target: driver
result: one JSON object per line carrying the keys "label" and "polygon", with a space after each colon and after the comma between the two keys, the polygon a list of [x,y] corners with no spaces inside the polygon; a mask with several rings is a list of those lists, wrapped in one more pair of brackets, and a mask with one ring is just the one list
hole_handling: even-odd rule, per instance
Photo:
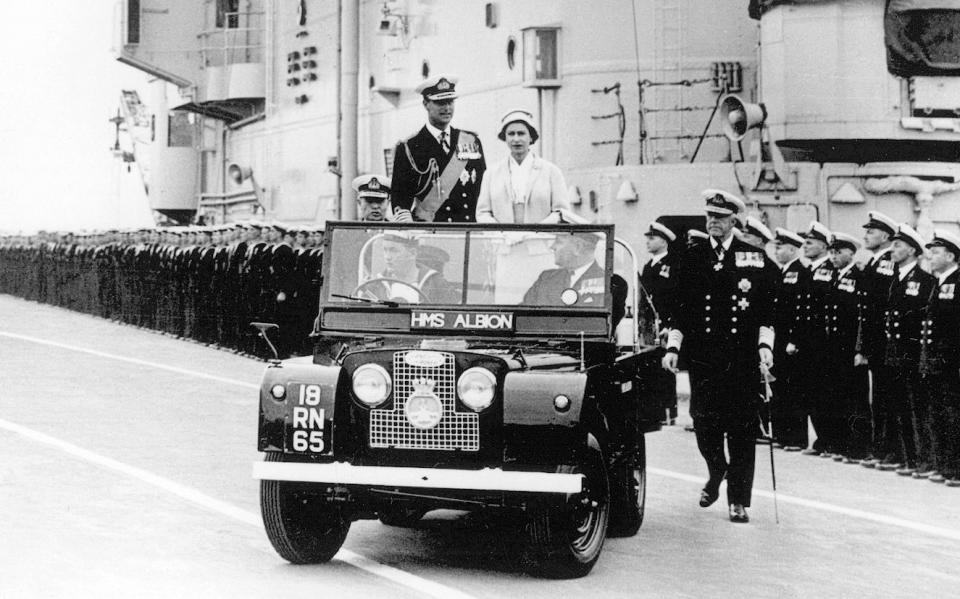
{"label": "driver", "polygon": [[425,300],[437,303],[457,303],[459,298],[456,289],[436,270],[418,262],[420,248],[417,240],[402,233],[385,233],[380,241],[385,268],[370,283],[371,288],[380,298],[407,303],[419,303]]}

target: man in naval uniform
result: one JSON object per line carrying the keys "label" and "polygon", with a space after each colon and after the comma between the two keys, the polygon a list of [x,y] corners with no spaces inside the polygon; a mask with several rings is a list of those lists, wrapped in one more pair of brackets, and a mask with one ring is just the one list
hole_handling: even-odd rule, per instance
{"label": "man in naval uniform", "polygon": [[423,96],[423,105],[427,113],[427,123],[414,135],[398,144],[395,149],[390,199],[395,220],[399,222],[419,221],[436,222],[475,222],[475,211],[481,183],[486,166],[481,143],[477,134],[450,126],[454,111],[456,77],[442,75],[424,80],[416,89]]}
{"label": "man in naval uniform", "polygon": [[866,366],[855,361],[861,296],[858,287],[863,275],[852,259],[861,246],[858,240],[847,234],[834,232],[829,249],[830,259],[836,271],[833,284],[827,296],[826,311],[827,356],[825,378],[828,407],[823,419],[829,441],[828,451],[834,455],[834,460],[850,464],[858,463],[868,455],[871,441],[871,426],[868,393],[869,379]]}
{"label": "man in naval uniform", "polygon": [[786,348],[797,326],[801,302],[801,291],[806,289],[811,274],[799,257],[799,251],[805,240],[793,231],[778,227],[775,231],[775,258],[780,267],[775,304],[775,326],[774,365],[773,373],[776,380],[772,384],[773,398],[770,405],[774,439],[787,451],[799,451],[806,447],[808,442],[807,412],[804,406],[799,377],[797,357],[787,353]]}
{"label": "man in naval uniform", "polygon": [[890,402],[886,426],[899,446],[900,453],[893,458],[889,457],[875,467],[881,470],[895,470],[899,475],[908,476],[929,469],[929,447],[924,436],[919,435],[917,424],[926,418],[926,406],[919,388],[920,379],[919,368],[921,324],[929,297],[935,285],[935,278],[920,268],[919,259],[923,252],[924,242],[917,232],[906,224],[900,224],[893,240],[890,256],[895,267],[886,307],[885,330],[887,339],[884,364],[890,375],[889,384]]}
{"label": "man in naval uniform", "polygon": [[884,327],[886,304],[895,266],[890,258],[891,239],[896,233],[897,223],[882,213],[872,210],[868,215],[868,221],[864,226],[864,248],[874,253],[864,267],[860,286],[861,292],[858,345],[855,359],[858,364],[867,364],[871,379],[871,396],[870,400],[873,435],[871,454],[860,463],[863,467],[873,468],[886,457],[892,458],[899,452],[895,447],[895,442],[884,428],[887,418],[889,395],[887,390],[888,372],[883,366],[886,340]]}
{"label": "man in naval uniform", "polygon": [[960,259],[960,237],[938,229],[932,241],[928,245],[931,269],[937,281],[927,303],[922,329],[920,364],[922,388],[929,406],[925,427],[932,443],[933,462],[928,472],[915,474],[918,478],[927,477],[933,482],[945,482],[949,486],[960,487],[960,271],[957,266]]}
{"label": "man in naval uniform", "polygon": [[[543,271],[524,296],[522,304],[535,306],[592,305],[603,306],[605,289],[605,271],[595,260],[595,248],[602,235],[590,233],[571,233],[557,233],[553,243],[554,259],[557,268]],[[572,289],[576,294],[568,293]]]}
{"label": "man in naval uniform", "polygon": [[390,194],[390,179],[384,175],[378,174],[367,174],[358,176],[353,180],[352,185],[355,192],[358,205],[358,220],[366,222],[383,222],[387,220],[386,213],[386,204]]}
{"label": "man in naval uniform", "polygon": [[805,405],[816,433],[812,448],[802,451],[807,455],[820,455],[824,457],[833,457],[827,445],[829,438],[828,425],[822,421],[822,416],[829,412],[830,406],[824,390],[821,377],[826,367],[826,317],[825,306],[826,298],[833,284],[835,269],[829,260],[828,247],[832,232],[819,222],[813,220],[804,235],[803,253],[809,262],[808,267],[811,275],[802,294],[800,318],[793,337],[786,349],[787,353],[798,357],[801,387]]}
{"label": "man in naval uniform", "polygon": [[[666,324],[670,321],[676,292],[677,259],[676,254],[669,251],[669,245],[676,240],[676,234],[660,222],[651,222],[645,235],[647,252],[652,256],[643,266],[640,275],[641,293],[646,295],[640,299],[639,313],[645,316],[644,322],[655,324],[653,333],[658,339]],[[676,379],[674,373],[664,370],[655,383],[658,389],[653,396],[663,398],[664,402],[663,408],[665,417],[664,424],[671,425],[675,423],[677,415]]]}
{"label": "man in naval uniform", "polygon": [[[663,362],[664,368],[675,372],[681,347],[687,360],[691,384],[691,412],[699,450],[707,465],[709,478],[700,495],[700,505],[707,508],[718,499],[720,482],[726,477],[730,521],[748,522],[747,508],[751,502],[761,383],[761,366],[773,366],[775,279],[770,277],[769,260],[763,252],[735,237],[733,229],[737,216],[745,211],[744,201],[727,192],[711,189],[703,192],[706,206],[709,242],[688,249],[681,262],[678,284],[678,300]],[[729,461],[724,452],[725,434]]]}

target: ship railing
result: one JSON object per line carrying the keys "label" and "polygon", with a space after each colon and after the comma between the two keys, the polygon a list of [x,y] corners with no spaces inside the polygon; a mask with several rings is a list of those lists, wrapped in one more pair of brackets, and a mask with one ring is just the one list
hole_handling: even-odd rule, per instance
{"label": "ship railing", "polygon": [[226,13],[224,22],[228,26],[201,31],[198,35],[202,59],[204,67],[215,67],[246,63],[258,63],[263,60],[264,48],[264,11]]}

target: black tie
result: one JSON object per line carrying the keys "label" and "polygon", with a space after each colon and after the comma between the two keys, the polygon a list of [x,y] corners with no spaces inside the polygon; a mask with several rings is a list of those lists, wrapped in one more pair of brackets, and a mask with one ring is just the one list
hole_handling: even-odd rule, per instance
{"label": "black tie", "polygon": [[445,154],[449,153],[450,149],[450,146],[448,142],[447,135],[447,131],[441,131],[439,138],[440,139],[440,143]]}

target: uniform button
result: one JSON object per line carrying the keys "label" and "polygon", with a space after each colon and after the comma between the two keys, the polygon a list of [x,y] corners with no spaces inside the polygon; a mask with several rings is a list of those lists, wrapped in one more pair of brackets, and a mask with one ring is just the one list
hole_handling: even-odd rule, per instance
{"label": "uniform button", "polygon": [[710,296],[709,294],[705,296],[706,301],[711,299],[711,294]]}
{"label": "uniform button", "polygon": [[707,305],[706,307],[705,305],[705,310],[708,311],[712,310],[711,309],[711,306]]}
{"label": "uniform button", "polygon": [[899,339],[900,337],[899,333],[898,335],[897,333],[895,336],[896,339]]}
{"label": "uniform button", "polygon": [[731,328],[730,332],[734,334],[737,333],[737,329],[735,328]]}
{"label": "uniform button", "polygon": [[451,211],[451,207],[450,206],[446,206],[446,209],[447,211]]}
{"label": "uniform button", "polygon": [[833,320],[837,320],[837,316],[835,314],[833,317]]}
{"label": "uniform button", "polygon": [[447,222],[452,222],[452,218],[447,218]]}
{"label": "uniform button", "polygon": [[[462,197],[466,198],[468,196],[466,195],[468,194],[464,193],[463,192]],[[466,207],[466,205],[463,206]]]}
{"label": "uniform button", "polygon": [[894,325],[894,327],[899,327],[899,322],[895,322]]}
{"label": "uniform button", "polygon": [[710,327],[706,327],[708,328],[705,328],[705,332],[708,333],[712,332]]}
{"label": "uniform button", "polygon": [[730,322],[737,322],[737,318],[738,317],[734,316],[730,318]]}
{"label": "uniform button", "polygon": [[706,316],[705,319],[705,321],[710,321],[710,317],[708,316]]}
{"label": "uniform button", "polygon": [[463,208],[466,208],[464,209],[468,208],[468,204],[464,203],[463,206]]}
{"label": "uniform button", "polygon": [[731,300],[737,300],[737,296],[736,295],[732,295],[731,298]]}
{"label": "uniform button", "polygon": [[837,331],[837,327],[832,327],[832,329],[831,330],[835,332]]}

